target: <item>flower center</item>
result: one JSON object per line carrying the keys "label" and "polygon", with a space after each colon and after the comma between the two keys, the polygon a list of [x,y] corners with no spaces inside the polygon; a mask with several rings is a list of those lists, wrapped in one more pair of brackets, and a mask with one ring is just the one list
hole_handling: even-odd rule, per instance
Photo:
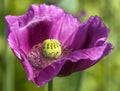
{"label": "flower center", "polygon": [[61,45],[59,41],[55,39],[47,39],[43,41],[42,46],[42,52],[44,56],[48,58],[55,59],[59,58],[62,52]]}
{"label": "flower center", "polygon": [[67,50],[67,47],[63,46],[61,46],[60,42],[58,40],[54,39],[46,39],[46,41],[45,39],[41,45],[41,43],[37,44],[32,47],[30,52],[29,52],[27,56],[30,63],[33,68],[37,69],[41,69],[45,68],[53,63],[57,61],[58,58],[61,59],[63,58],[71,52],[68,48]]}

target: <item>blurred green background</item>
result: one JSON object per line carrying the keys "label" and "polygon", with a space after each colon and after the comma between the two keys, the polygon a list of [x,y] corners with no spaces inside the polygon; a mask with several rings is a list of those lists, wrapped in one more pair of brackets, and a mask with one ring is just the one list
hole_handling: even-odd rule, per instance
{"label": "blurred green background", "polygon": [[120,42],[119,37],[120,39],[120,7],[119,9],[120,0],[0,0],[0,91],[47,91],[47,85],[45,85],[41,88],[39,88],[31,82],[27,80],[26,74],[22,66],[18,61],[16,57],[14,56],[12,52],[8,46],[5,35],[5,27],[6,27],[5,23],[4,16],[9,14],[12,15],[19,15],[24,14],[32,3],[41,4],[39,3],[55,4],[66,10],[66,11],[75,15],[76,16],[78,15],[80,11],[85,10],[86,12],[86,16],[81,20],[84,21],[90,16],[93,15],[97,15],[101,17],[105,23],[111,30],[110,35],[108,41],[110,41],[115,47],[114,51],[108,56],[107,56],[102,60],[98,63],[90,68],[82,72],[72,74],[71,76],[61,78],[57,77],[54,80],[54,90],[52,91],[120,91],[120,51],[119,53],[120,48],[119,44]]}

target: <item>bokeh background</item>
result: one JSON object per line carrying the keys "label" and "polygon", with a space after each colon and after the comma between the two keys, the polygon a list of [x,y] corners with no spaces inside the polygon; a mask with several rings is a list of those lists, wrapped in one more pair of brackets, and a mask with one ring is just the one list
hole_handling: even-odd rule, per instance
{"label": "bokeh background", "polygon": [[44,3],[57,5],[64,9],[68,12],[73,14],[74,16],[78,16],[81,11],[86,11],[86,16],[81,19],[81,21],[84,21],[90,17],[88,16],[95,15],[100,16],[108,27],[111,29],[110,35],[108,41],[112,43],[113,44],[115,48],[113,52],[108,56],[107,56],[98,63],[90,68],[84,71],[70,75],[71,76],[61,78],[57,77],[54,80],[54,90],[52,91],[120,91],[120,40],[120,10],[119,3],[120,5],[120,0],[0,0],[0,91],[47,91],[47,84],[40,88],[39,88],[31,82],[27,80],[26,74],[22,66],[19,62],[17,58],[14,56],[12,52],[8,46],[5,35],[5,29],[6,27],[4,17],[5,16],[9,14],[12,15],[20,15],[25,13],[31,4],[35,3],[36,4]]}

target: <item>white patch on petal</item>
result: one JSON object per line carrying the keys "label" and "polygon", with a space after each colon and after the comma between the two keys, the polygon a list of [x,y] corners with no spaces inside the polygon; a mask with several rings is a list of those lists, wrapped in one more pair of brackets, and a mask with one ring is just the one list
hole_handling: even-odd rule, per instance
{"label": "white patch on petal", "polygon": [[16,55],[19,59],[22,59],[20,54],[15,50],[14,51]]}

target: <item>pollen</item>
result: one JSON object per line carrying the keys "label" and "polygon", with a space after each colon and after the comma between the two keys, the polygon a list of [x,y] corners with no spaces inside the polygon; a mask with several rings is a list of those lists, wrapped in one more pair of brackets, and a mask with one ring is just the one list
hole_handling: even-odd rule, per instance
{"label": "pollen", "polygon": [[48,58],[55,59],[59,58],[62,52],[61,46],[60,42],[56,39],[47,39],[43,41],[42,46],[42,52],[44,56]]}

